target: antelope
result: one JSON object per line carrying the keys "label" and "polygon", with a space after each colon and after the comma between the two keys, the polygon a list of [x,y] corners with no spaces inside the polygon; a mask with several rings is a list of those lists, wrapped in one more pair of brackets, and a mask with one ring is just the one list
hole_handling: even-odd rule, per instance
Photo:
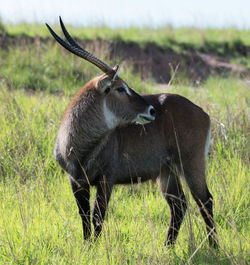
{"label": "antelope", "polygon": [[205,172],[206,160],[210,138],[210,118],[202,109],[180,95],[163,93],[159,94],[139,95],[118,75],[118,66],[112,67],[84,49],[72,38],[66,29],[60,16],[61,29],[67,41],[62,39],[46,24],[50,32],[57,42],[72,53],[90,62],[102,70],[103,74],[93,79],[83,86],[73,98],[65,112],[60,125],[54,151],[54,157],[64,171],[68,173],[74,195],[78,206],[83,228],[83,236],[85,240],[91,238],[91,213],[89,201],[90,195],[90,186],[95,186],[97,190],[92,219],[94,230],[94,239],[100,235],[112,189],[115,184],[128,184],[153,180],[157,180],[161,190],[170,208],[170,221],[165,245],[174,245],[187,208],[187,202],[180,181],[180,176],[184,177],[199,208],[206,225],[210,245],[217,248],[216,232],[213,217],[213,198],[207,187]]}

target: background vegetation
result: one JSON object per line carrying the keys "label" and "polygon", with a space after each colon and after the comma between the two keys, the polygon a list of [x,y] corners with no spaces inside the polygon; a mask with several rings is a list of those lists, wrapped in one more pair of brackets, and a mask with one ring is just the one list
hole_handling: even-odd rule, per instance
{"label": "background vegetation", "polygon": [[[212,119],[212,139],[207,170],[208,185],[215,200],[215,220],[218,230],[220,250],[209,249],[204,223],[184,181],[183,186],[189,202],[189,208],[174,249],[164,247],[169,218],[169,209],[155,184],[150,183],[128,186],[117,186],[113,192],[103,233],[97,241],[83,242],[81,223],[67,177],[53,160],[53,149],[57,131],[62,115],[71,97],[86,81],[99,74],[99,70],[67,53],[52,42],[45,43],[35,42],[31,45],[19,46],[11,45],[0,49],[0,198],[0,264],[188,264],[247,264],[249,260],[249,146],[247,140],[249,133],[249,113],[248,106],[250,81],[233,75],[226,78],[211,76],[203,83],[194,85],[180,73],[173,73],[173,81],[168,85],[159,85],[153,79],[141,80],[141,75],[129,67],[121,68],[121,75],[131,86],[141,93],[169,92],[184,95],[208,112]],[[74,35],[83,38],[101,38],[131,40],[143,43],[149,41],[164,43],[167,34],[178,43],[188,43],[200,48],[207,47],[204,43],[222,43],[226,41],[232,48],[236,39],[246,46],[250,44],[248,32],[231,29],[223,31],[215,30],[175,29],[167,28],[156,30],[146,29],[110,30],[106,28],[94,29],[72,28]],[[8,26],[0,24],[0,39],[5,33],[15,38],[21,38],[21,34],[40,35],[47,38],[48,34],[42,26],[32,25]],[[93,206],[95,191],[94,187],[91,191],[91,202]],[[102,50],[104,57],[109,60],[109,56]]]}

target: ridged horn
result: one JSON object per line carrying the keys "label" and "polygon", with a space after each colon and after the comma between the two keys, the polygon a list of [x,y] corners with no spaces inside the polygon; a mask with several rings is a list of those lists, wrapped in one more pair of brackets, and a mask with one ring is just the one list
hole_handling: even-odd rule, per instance
{"label": "ridged horn", "polygon": [[71,36],[66,29],[62,20],[61,17],[59,17],[62,30],[68,42],[65,41],[58,36],[46,22],[46,25],[49,30],[51,34],[59,44],[63,46],[66,49],[76,55],[86,60],[95,65],[99,68],[105,73],[112,72],[114,71],[112,67],[81,47]]}

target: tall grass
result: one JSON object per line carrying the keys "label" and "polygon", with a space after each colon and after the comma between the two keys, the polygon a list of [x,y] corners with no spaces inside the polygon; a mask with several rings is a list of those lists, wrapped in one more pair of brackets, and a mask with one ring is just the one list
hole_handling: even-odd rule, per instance
{"label": "tall grass", "polygon": [[[246,80],[210,78],[205,84],[197,88],[181,82],[164,88],[150,82],[144,91],[143,84],[139,86],[140,92],[156,92],[164,90],[184,95],[205,109],[212,117],[212,138],[207,171],[208,186],[215,200],[215,220],[218,232],[220,247],[218,251],[209,248],[204,224],[197,208],[184,182],[183,186],[189,202],[188,212],[181,229],[175,248],[164,247],[164,242],[167,232],[169,213],[168,207],[156,186],[152,183],[115,187],[109,206],[108,217],[105,222],[104,230],[98,241],[88,241],[83,243],[81,223],[67,177],[53,161],[53,148],[60,119],[64,110],[70,99],[66,86],[70,81],[60,81],[66,92],[49,94],[50,90],[31,92],[15,88],[22,82],[12,80],[12,86],[7,86],[6,79],[0,83],[0,201],[0,264],[166,264],[247,264],[249,260],[249,187],[248,174],[249,170],[248,129],[248,115],[249,85]],[[139,77],[132,81],[134,88],[138,88],[140,81]],[[59,84],[51,76],[47,79],[52,81],[51,88]],[[58,70],[60,76],[68,67],[63,65]],[[75,86],[85,79],[74,81],[73,73],[71,83]],[[95,189],[91,189],[91,203],[93,206]],[[34,67],[40,67],[34,62]],[[187,218],[190,213],[191,219]]]}
{"label": "tall grass", "polygon": [[[72,95],[84,84],[94,77],[101,74],[97,68],[85,61],[80,59],[66,51],[64,51],[54,42],[50,42],[46,45],[41,42],[39,42],[32,45],[17,47],[9,47],[8,50],[0,49],[0,59],[3,63],[0,66],[0,79],[8,88],[16,90],[23,89],[29,91],[45,91],[51,93]],[[129,82],[132,87],[136,86],[138,90],[141,91],[143,86],[145,91],[149,85],[153,81],[141,82],[140,73],[134,74],[132,67],[121,67],[121,75]],[[120,58],[114,58],[115,61],[111,61],[107,54],[105,47],[96,47],[95,54],[112,65],[114,65],[120,62]],[[93,47],[88,47],[87,45],[86,49],[93,50]]]}

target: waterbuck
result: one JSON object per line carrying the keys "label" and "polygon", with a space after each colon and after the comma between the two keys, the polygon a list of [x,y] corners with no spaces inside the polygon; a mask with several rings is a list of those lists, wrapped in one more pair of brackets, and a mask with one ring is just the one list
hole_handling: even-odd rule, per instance
{"label": "waterbuck", "polygon": [[51,34],[64,48],[90,62],[99,68],[105,73],[90,81],[73,97],[62,119],[57,138],[54,153],[55,159],[64,170],[69,174],[73,192],[77,203],[82,221],[84,239],[88,239],[91,235],[90,206],[89,202],[90,194],[90,186],[96,186],[97,190],[96,198],[92,217],[95,237],[101,232],[107,207],[114,184],[128,184],[150,180],[158,180],[162,192],[170,207],[171,215],[166,244],[174,244],[187,207],[186,199],[180,181],[180,175],[183,175],[199,208],[206,225],[210,245],[216,247],[216,234],[212,209],[213,199],[207,187],[205,175],[205,164],[210,138],[210,118],[202,109],[180,95],[172,94],[154,94],[141,96],[131,89],[125,81],[118,76],[118,66],[113,68],[78,45],[69,34],[60,18],[61,28],[68,42],[63,40],[46,24]]}

